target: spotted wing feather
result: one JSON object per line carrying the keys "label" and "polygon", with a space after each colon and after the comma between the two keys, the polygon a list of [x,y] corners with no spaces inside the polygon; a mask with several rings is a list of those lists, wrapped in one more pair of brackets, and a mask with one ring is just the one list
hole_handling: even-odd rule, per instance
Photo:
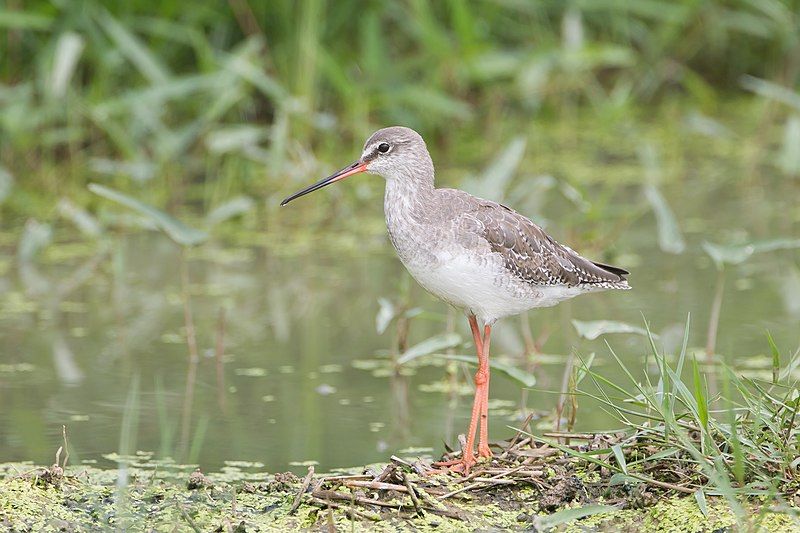
{"label": "spotted wing feather", "polygon": [[568,247],[560,244],[551,237],[540,227],[522,215],[507,207],[493,202],[481,201],[470,215],[476,223],[481,236],[487,241],[493,252],[500,254],[503,258],[506,268],[522,281],[538,286],[561,286],[603,289],[629,289],[625,276],[629,273],[623,269],[593,262],[581,256]]}

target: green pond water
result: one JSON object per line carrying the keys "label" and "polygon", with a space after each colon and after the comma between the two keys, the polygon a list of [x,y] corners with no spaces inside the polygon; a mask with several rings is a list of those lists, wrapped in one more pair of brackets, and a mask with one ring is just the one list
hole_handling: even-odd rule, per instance
{"label": "green pond water", "polygon": [[[24,221],[3,228],[0,241],[0,461],[30,460],[48,464],[61,442],[62,424],[67,426],[72,463],[91,460],[111,467],[110,452],[144,450],[214,470],[230,460],[262,463],[265,469],[305,471],[302,461],[318,461],[322,469],[379,461],[405,448],[433,448],[434,454],[466,427],[471,406],[470,367],[455,366],[455,377],[465,394],[448,393],[450,378],[441,358],[418,359],[399,376],[391,372],[388,356],[394,343],[394,323],[381,335],[375,329],[380,297],[396,301],[407,283],[409,303],[425,311],[410,321],[410,345],[451,328],[469,340],[466,321],[409,281],[383,230],[379,179],[360,183],[367,196],[345,220],[332,218],[329,191],[316,192],[299,211],[274,211],[267,231],[230,230],[187,254],[191,299],[200,356],[194,375],[188,371],[181,292],[181,250],[160,233],[123,231],[98,243],[60,229],[53,242],[30,260],[22,261],[17,247]],[[644,172],[636,160],[625,162],[626,182],[609,189],[622,170],[614,160],[588,164],[577,173],[594,177],[580,185],[585,203],[604,202],[603,211],[578,215],[580,203],[557,187],[547,190],[547,198],[519,195],[505,200],[525,214],[540,214],[555,237],[594,257],[630,268],[633,291],[588,295],[554,308],[529,313],[532,335],[549,333],[532,370],[539,382],[527,395],[518,382],[495,371],[491,388],[490,431],[493,439],[509,437],[525,409],[552,414],[568,354],[596,354],[595,366],[611,379],[625,383],[605,344],[606,340],[632,369],[641,372],[648,340],[637,334],[610,334],[591,341],[580,337],[570,321],[608,319],[641,326],[643,314],[668,353],[679,347],[687,314],[692,313],[691,348],[702,354],[718,271],[701,247],[702,241],[733,242],[791,236],[798,226],[795,185],[769,173],[684,141],[687,160],[660,189],[677,218],[687,248],[680,254],[666,253],[659,245],[659,226],[641,185]],[[744,263],[727,268],[717,347],[724,360],[748,372],[769,372],[767,328],[786,355],[797,347],[800,291],[796,251],[754,254]],[[493,357],[526,368],[520,318],[509,318],[497,325],[492,344]],[[610,429],[617,426],[597,405],[581,400],[576,429]],[[301,212],[331,218],[324,232],[304,230]],[[543,183],[533,170],[515,180],[517,191]],[[530,165],[550,173],[547,156],[533,154]],[[224,325],[222,362],[215,357],[221,321]],[[538,426],[552,429],[552,418],[544,418]],[[553,169],[558,184],[569,177]],[[467,343],[453,353],[473,353]],[[453,184],[452,174],[442,173],[444,184]]]}

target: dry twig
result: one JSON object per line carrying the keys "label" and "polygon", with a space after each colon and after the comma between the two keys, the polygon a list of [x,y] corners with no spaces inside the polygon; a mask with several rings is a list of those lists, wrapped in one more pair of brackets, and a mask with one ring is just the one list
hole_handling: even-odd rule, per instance
{"label": "dry twig", "polygon": [[289,512],[290,515],[295,513],[299,507],[300,503],[301,503],[303,494],[306,492],[311,482],[314,472],[314,466],[312,465],[308,467],[308,472],[303,481],[301,487],[294,500]]}
{"label": "dry twig", "polygon": [[402,477],[406,487],[411,499],[417,515],[421,517],[425,515],[420,506],[420,503],[418,499],[414,489],[411,484],[409,477],[403,473]]}

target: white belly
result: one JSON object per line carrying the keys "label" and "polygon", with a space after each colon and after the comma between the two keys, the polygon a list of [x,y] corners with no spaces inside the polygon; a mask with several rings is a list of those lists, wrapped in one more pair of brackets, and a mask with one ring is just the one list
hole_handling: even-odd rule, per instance
{"label": "white belly", "polygon": [[437,261],[423,264],[412,260],[405,264],[410,273],[423,287],[434,295],[457,307],[474,314],[483,321],[490,323],[505,316],[515,315],[534,308],[551,306],[587,291],[570,287],[537,287],[515,279],[505,268],[499,255],[493,253],[475,257],[464,249],[463,253],[448,253],[441,250],[437,255]]}

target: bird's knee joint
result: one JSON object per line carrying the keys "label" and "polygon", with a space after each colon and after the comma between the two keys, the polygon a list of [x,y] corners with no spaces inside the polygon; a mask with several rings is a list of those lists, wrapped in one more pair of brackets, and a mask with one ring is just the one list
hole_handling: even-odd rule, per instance
{"label": "bird's knee joint", "polygon": [[476,386],[480,386],[486,384],[488,381],[488,376],[485,372],[479,371],[475,374],[474,378],[474,382]]}

